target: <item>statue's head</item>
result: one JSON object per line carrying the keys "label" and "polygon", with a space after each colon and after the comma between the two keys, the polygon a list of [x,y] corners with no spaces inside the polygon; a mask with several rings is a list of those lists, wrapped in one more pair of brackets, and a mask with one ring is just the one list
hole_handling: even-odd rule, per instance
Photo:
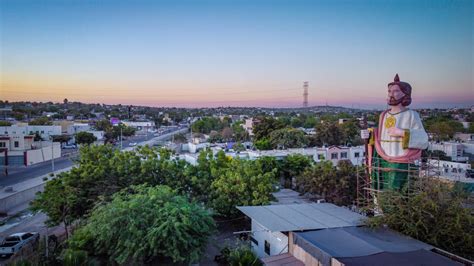
{"label": "statue's head", "polygon": [[399,105],[406,106],[410,105],[412,100],[411,97],[412,88],[410,84],[409,83],[400,81],[398,74],[395,75],[394,81],[388,84],[387,104],[393,106]]}

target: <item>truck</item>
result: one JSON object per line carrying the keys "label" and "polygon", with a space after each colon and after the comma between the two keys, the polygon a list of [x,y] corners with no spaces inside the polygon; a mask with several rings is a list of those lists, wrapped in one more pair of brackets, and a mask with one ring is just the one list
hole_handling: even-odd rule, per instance
{"label": "truck", "polygon": [[24,247],[28,245],[32,245],[38,242],[39,240],[39,234],[36,232],[23,232],[21,233],[16,233],[9,236],[4,239],[4,240],[0,245],[0,257],[9,257],[15,254],[19,251]]}

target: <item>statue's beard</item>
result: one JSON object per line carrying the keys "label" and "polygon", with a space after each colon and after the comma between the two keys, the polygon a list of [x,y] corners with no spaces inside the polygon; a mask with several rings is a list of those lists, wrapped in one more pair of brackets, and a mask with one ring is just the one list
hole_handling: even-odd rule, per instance
{"label": "statue's beard", "polygon": [[395,106],[401,104],[404,98],[404,97],[401,98],[397,100],[397,98],[396,100],[393,96],[391,97],[390,98],[388,102],[388,105],[393,106]]}

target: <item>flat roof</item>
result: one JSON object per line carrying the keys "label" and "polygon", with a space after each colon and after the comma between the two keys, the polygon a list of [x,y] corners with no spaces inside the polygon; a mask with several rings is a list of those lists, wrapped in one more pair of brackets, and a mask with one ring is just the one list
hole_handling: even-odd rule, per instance
{"label": "flat roof", "polygon": [[319,260],[323,262],[329,262],[332,257],[347,265],[444,265],[459,265],[457,262],[430,251],[435,247],[404,235],[392,230],[384,228],[373,229],[366,227],[346,227],[344,228],[333,228],[314,231],[298,232],[293,233],[294,238],[294,243]]}
{"label": "flat roof", "polygon": [[303,203],[301,204],[267,205],[268,206],[238,206],[237,208],[246,215],[270,231],[274,232],[289,231],[297,231],[354,226],[362,225],[365,217],[349,210],[329,203]]}

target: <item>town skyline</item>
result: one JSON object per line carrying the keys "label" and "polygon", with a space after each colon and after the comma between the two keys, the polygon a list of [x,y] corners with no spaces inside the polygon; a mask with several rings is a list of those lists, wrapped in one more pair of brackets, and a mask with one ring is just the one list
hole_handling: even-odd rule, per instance
{"label": "town skyline", "polygon": [[413,86],[413,108],[431,108],[470,107],[474,101],[473,51],[472,47],[473,19],[471,1],[418,1],[363,1],[356,4],[346,1],[295,1],[223,2],[213,1],[191,2],[145,1],[134,3],[127,1],[82,2],[48,1],[1,1],[0,29],[2,33],[0,59],[1,99],[12,101],[46,101],[60,102],[65,98],[78,102],[171,107],[207,107],[230,106],[255,107],[301,107],[303,100],[303,81],[309,81],[309,106],[327,105],[369,109],[385,109],[386,87],[396,73]]}

